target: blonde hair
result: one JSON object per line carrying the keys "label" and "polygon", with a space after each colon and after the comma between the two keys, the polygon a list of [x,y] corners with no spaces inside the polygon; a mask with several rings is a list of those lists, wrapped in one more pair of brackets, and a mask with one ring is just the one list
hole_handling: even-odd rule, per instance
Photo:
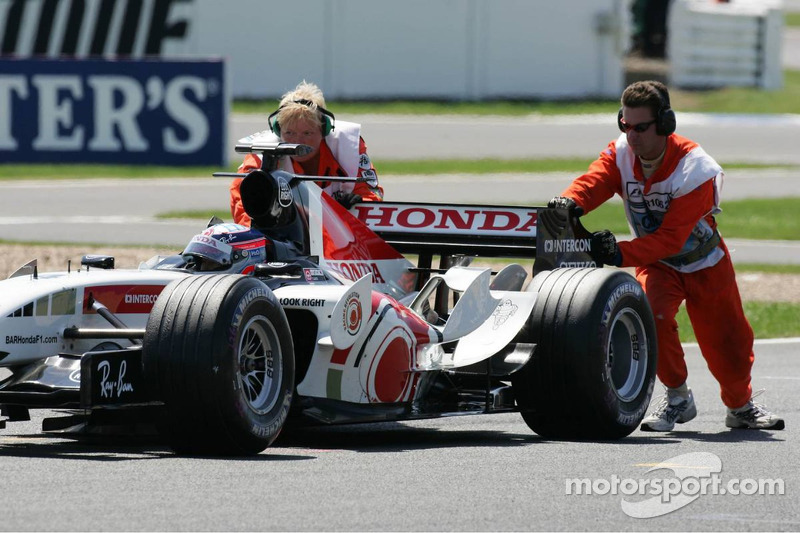
{"label": "blonde hair", "polygon": [[319,107],[325,108],[325,100],[321,89],[315,84],[307,82],[304,79],[295,89],[284,94],[281,99],[278,113],[276,118],[279,123],[285,125],[292,124],[300,120],[305,120],[311,122],[315,122],[322,127],[323,123],[322,115],[318,110]]}
{"label": "blonde hair", "polygon": [[303,80],[295,89],[284,94],[281,99],[280,106],[283,106],[291,102],[299,100],[308,100],[317,106],[325,108],[325,100],[321,89],[315,84]]}

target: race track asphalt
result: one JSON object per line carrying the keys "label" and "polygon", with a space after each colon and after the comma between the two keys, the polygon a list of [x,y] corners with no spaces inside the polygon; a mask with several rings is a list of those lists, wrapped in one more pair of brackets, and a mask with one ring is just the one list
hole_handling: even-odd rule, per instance
{"label": "race track asphalt", "polygon": [[[1,531],[797,531],[800,527],[800,471],[796,467],[800,444],[796,437],[800,419],[796,393],[800,379],[799,340],[759,343],[753,375],[754,387],[768,389],[759,399],[786,418],[786,431],[728,430],[723,423],[725,414],[717,388],[695,346],[686,345],[690,379],[698,407],[698,418],[665,434],[637,432],[615,442],[567,442],[542,439],[530,431],[518,414],[464,416],[404,423],[391,423],[286,431],[275,445],[256,457],[236,459],[176,457],[160,443],[84,443],[40,434],[39,420],[51,412],[35,412],[33,421],[10,423],[0,434],[0,469],[3,491]],[[624,512],[623,503],[649,501],[651,518],[635,518]],[[590,494],[568,493],[569,480],[586,480],[593,488]],[[715,475],[721,483],[699,492],[700,481]],[[675,482],[677,491],[662,498],[653,491]],[[756,493],[735,495],[727,489],[741,486]],[[671,510],[668,501],[684,504],[661,517],[654,514]],[[648,491],[631,495],[631,487]],[[774,493],[782,483],[783,494]]]}

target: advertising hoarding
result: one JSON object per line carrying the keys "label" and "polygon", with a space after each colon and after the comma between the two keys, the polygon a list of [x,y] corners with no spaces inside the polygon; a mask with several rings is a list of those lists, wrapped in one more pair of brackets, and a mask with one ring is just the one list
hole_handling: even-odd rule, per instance
{"label": "advertising hoarding", "polygon": [[82,59],[0,59],[0,162],[39,162],[176,165],[224,165],[226,157],[227,102],[224,60],[214,60]]}

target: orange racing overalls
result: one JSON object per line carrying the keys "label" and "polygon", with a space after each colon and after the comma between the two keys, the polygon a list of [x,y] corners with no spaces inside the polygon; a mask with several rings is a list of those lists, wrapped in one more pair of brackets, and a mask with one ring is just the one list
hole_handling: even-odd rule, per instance
{"label": "orange racing overalls", "polygon": [[[377,174],[367,152],[366,144],[360,136],[360,125],[337,120],[335,129],[320,143],[320,157],[317,175],[335,177],[368,177],[368,181],[354,183],[321,181],[316,182],[328,195],[340,191],[347,193],[352,192],[361,196],[363,201],[382,201],[383,191],[378,182]],[[241,179],[235,179],[230,186],[230,202],[231,212],[234,222],[247,226],[251,226],[251,219],[244,210],[240,194]],[[246,173],[261,167],[261,158],[253,154],[248,154],[238,169],[238,173]],[[297,174],[304,174],[301,164],[292,161],[289,155],[281,158],[279,168]]]}
{"label": "orange racing overalls", "polygon": [[654,314],[658,339],[657,376],[666,387],[677,388],[687,381],[688,372],[679,338],[676,317],[680,305],[684,301],[698,344],[711,372],[720,385],[722,402],[731,409],[741,407],[752,397],[751,370],[753,362],[753,332],[745,316],[729,252],[717,229],[714,214],[719,213],[719,196],[724,175],[721,168],[697,143],[675,134],[669,136],[662,163],[649,178],[645,179],[641,164],[628,145],[623,133],[605,149],[584,175],[577,178],[561,195],[572,198],[588,213],[616,194],[622,197],[633,240],[617,243],[622,256],[622,267],[635,267],[636,277],[644,289]]}

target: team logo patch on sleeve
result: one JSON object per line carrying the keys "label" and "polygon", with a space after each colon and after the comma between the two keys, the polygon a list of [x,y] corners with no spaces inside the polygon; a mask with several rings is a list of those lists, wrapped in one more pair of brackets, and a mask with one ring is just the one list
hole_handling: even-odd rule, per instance
{"label": "team logo patch on sleeve", "polygon": [[373,170],[363,170],[361,173],[361,177],[366,179],[366,182],[369,186],[374,188],[378,186],[378,181],[376,172]]}
{"label": "team logo patch on sleeve", "polygon": [[371,168],[371,161],[369,157],[366,153],[361,153],[359,159],[359,167],[362,169],[367,169],[367,170]]}

